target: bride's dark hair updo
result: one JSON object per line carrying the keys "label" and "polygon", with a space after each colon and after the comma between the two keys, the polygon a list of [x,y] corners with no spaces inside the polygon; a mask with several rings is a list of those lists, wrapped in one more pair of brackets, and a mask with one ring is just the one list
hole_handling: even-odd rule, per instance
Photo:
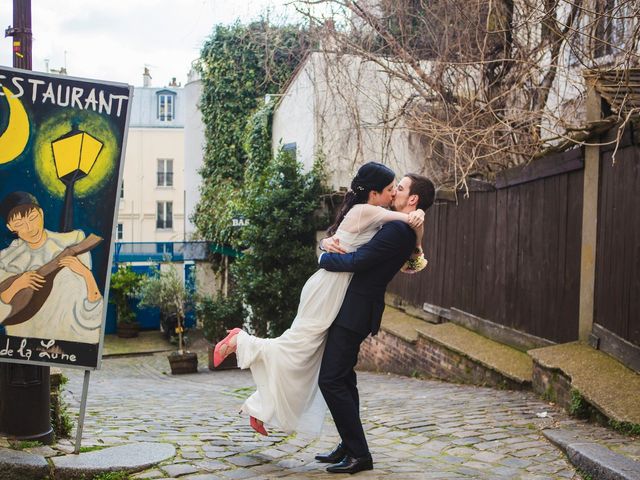
{"label": "bride's dark hair updo", "polygon": [[332,236],[336,232],[338,227],[348,212],[354,205],[368,202],[370,192],[375,191],[381,193],[395,178],[395,174],[391,169],[384,165],[376,162],[368,162],[360,167],[356,175],[352,180],[350,190],[346,193],[342,204],[339,210],[334,223],[327,229],[327,236]]}

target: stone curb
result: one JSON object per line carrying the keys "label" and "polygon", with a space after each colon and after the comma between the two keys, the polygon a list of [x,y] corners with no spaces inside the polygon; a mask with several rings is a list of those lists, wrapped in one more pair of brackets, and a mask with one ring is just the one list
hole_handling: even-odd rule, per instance
{"label": "stone curb", "polygon": [[138,351],[128,352],[122,352],[102,354],[102,359],[109,358],[122,358],[126,357],[147,356],[151,356],[155,354],[175,351],[175,348],[168,349],[160,349],[156,350],[144,351],[136,352]]}
{"label": "stone curb", "polygon": [[640,480],[640,462],[636,462],[625,456],[614,452],[600,444],[592,442],[581,441],[577,435],[568,430],[559,429],[555,430],[543,430],[544,436],[552,443],[557,446],[565,453],[572,464],[583,472],[601,480]]}
{"label": "stone curb", "polygon": [[45,478],[49,475],[50,471],[49,465],[45,458],[41,455],[5,448],[0,448],[0,466],[1,478],[4,480],[37,480]]}
{"label": "stone curb", "polygon": [[175,456],[176,452],[175,448],[172,444],[164,443],[140,442],[77,454],[72,454],[55,457],[50,457],[51,465],[40,455],[0,447],[0,468],[2,480],[37,480],[48,477],[51,473],[56,480],[68,480],[86,478],[92,478],[100,473],[121,471],[134,472],[143,470]]}

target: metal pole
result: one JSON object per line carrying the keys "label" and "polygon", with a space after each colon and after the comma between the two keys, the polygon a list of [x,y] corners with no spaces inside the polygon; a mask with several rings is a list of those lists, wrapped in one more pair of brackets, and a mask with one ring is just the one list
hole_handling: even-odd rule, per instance
{"label": "metal pole", "polygon": [[78,423],[74,453],[79,454],[80,453],[82,434],[83,430],[87,399],[88,394],[88,390],[90,375],[90,370],[85,370],[80,408],[79,414]]}
{"label": "metal pole", "polygon": [[[5,433],[20,439],[36,440],[49,445],[53,440],[53,433],[50,420],[50,368],[33,365],[23,365],[9,363],[0,365],[0,429]],[[5,36],[13,36],[13,67],[32,70],[31,0],[13,0],[13,26],[5,29]]]}
{"label": "metal pole", "polygon": [[13,27],[10,27],[5,30],[5,36],[13,36],[13,67],[20,68],[28,70],[32,70],[32,41],[31,18],[31,0],[13,0]]}

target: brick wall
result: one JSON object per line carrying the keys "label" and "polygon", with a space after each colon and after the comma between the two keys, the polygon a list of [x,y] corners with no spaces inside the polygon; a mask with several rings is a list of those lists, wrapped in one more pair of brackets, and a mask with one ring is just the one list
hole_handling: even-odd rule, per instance
{"label": "brick wall", "polygon": [[529,387],[510,379],[497,372],[423,336],[419,336],[418,341],[410,342],[402,339],[382,329],[377,336],[367,338],[361,347],[358,368],[365,370],[394,373],[408,376],[419,375],[455,382],[517,390]]}
{"label": "brick wall", "polygon": [[414,374],[419,364],[413,344],[393,335],[381,329],[378,334],[374,337],[369,336],[361,346],[359,357],[359,362],[357,368],[365,370],[396,373],[402,375],[410,376]]}
{"label": "brick wall", "polygon": [[532,379],[532,383],[533,391],[538,394],[544,399],[548,401],[553,402],[568,410],[571,403],[571,382],[569,378],[563,374],[560,370],[547,368],[542,366],[534,360],[533,364]]}

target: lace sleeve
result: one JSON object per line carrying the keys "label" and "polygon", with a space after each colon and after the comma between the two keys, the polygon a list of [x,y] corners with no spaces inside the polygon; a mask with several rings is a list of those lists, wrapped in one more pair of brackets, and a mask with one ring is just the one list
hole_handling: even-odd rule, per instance
{"label": "lace sleeve", "polygon": [[396,220],[407,221],[408,215],[404,213],[396,212],[381,207],[368,204],[357,204],[347,214],[341,223],[339,228],[350,233],[358,233],[371,228],[376,228],[388,222]]}

